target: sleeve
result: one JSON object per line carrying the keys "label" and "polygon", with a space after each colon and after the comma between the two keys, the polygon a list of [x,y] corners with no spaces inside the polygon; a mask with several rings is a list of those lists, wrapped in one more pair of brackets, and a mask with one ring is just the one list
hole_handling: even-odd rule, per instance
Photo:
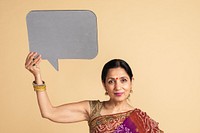
{"label": "sleeve", "polygon": [[90,109],[90,114],[93,114],[94,110],[95,110],[97,105],[99,101],[97,100],[92,100],[94,101],[89,101]]}
{"label": "sleeve", "polygon": [[96,117],[99,116],[101,107],[101,102],[98,100],[92,100],[94,101],[89,101],[90,108],[89,121],[90,121]]}

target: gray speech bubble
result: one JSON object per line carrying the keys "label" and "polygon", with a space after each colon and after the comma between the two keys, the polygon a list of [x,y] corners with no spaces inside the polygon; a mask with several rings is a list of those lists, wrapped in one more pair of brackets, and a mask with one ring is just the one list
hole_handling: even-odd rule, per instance
{"label": "gray speech bubble", "polygon": [[86,10],[66,10],[50,11],[52,10],[40,11],[36,10],[28,13],[26,19],[28,32],[29,48],[30,51],[34,51],[42,55],[42,59],[47,59],[58,72],[58,59],[91,59],[95,58],[98,52],[97,31],[97,20],[96,16],[92,11]]}

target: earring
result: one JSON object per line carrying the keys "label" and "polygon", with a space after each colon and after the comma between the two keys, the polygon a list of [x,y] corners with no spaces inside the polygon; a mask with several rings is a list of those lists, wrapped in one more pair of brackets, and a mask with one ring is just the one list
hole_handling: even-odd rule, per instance
{"label": "earring", "polygon": [[105,95],[108,95],[108,92],[106,90]]}
{"label": "earring", "polygon": [[131,94],[133,91],[132,89],[131,89],[129,94],[127,98],[128,99],[129,99]]}

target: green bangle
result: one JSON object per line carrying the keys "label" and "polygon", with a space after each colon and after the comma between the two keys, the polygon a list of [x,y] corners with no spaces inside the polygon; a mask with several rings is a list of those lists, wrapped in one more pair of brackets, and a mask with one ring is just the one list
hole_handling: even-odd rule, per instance
{"label": "green bangle", "polygon": [[33,84],[34,91],[45,91],[46,90],[46,86],[44,81],[41,81],[44,83],[40,85],[36,84],[36,82],[34,80],[32,84]]}

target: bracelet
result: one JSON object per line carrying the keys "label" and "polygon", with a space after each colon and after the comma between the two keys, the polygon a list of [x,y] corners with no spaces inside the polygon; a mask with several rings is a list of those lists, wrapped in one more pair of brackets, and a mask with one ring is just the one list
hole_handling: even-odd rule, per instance
{"label": "bracelet", "polygon": [[47,90],[46,89],[46,86],[44,81],[41,81],[44,83],[40,85],[36,84],[36,82],[34,80],[32,84],[33,84],[34,91],[40,91],[38,92],[43,91]]}

